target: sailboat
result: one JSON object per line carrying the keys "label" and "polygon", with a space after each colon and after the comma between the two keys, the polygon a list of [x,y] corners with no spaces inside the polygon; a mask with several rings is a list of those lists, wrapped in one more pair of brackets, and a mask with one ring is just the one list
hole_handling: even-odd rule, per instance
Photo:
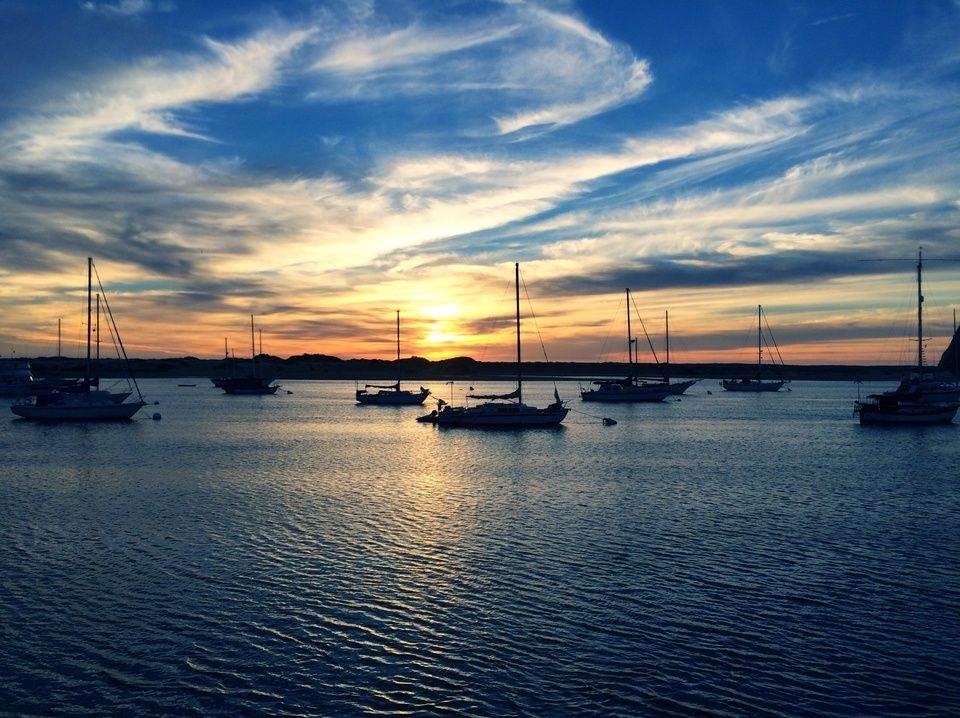
{"label": "sailboat", "polygon": [[[387,385],[366,384],[364,389],[357,389],[356,394],[356,399],[358,403],[366,405],[417,405],[422,404],[430,393],[430,390],[421,386],[419,391],[414,391],[401,389],[400,370],[400,313],[397,309],[396,328],[396,354],[397,380],[395,384]],[[367,389],[377,389],[377,392],[371,392]]]}
{"label": "sailboat", "polygon": [[213,384],[223,390],[226,394],[239,395],[266,395],[275,394],[281,385],[273,384],[274,379],[262,373],[257,359],[256,346],[254,336],[254,319],[252,314],[250,320],[252,356],[252,368],[249,374],[244,375],[217,377],[212,379]]}
{"label": "sailboat", "polygon": [[[94,267],[92,258],[88,258],[87,307],[87,331],[85,377],[71,382],[63,382],[50,389],[39,391],[32,402],[26,401],[11,405],[11,411],[22,418],[38,421],[115,421],[131,419],[137,411],[146,404],[135,380],[131,378],[132,389],[118,392],[101,389],[98,374],[95,370],[92,353],[92,278]],[[129,363],[107,303],[107,313],[117,339],[118,347],[129,370]],[[127,401],[135,389],[138,398]],[[97,312],[99,325],[99,297],[98,293]],[[98,344],[97,358],[99,358],[99,337]]]}
{"label": "sailboat", "polygon": [[636,403],[645,402],[650,403],[663,401],[667,396],[683,394],[696,380],[672,383],[667,375],[662,381],[641,380],[636,376],[635,365],[635,347],[637,339],[632,336],[631,319],[631,293],[628,287],[626,293],[628,368],[629,375],[623,379],[607,379],[594,381],[596,389],[581,390],[581,400],[586,401],[616,403]]}
{"label": "sailboat", "polygon": [[854,410],[859,416],[860,424],[903,424],[918,425],[947,424],[952,422],[960,406],[960,384],[943,381],[931,374],[924,372],[923,323],[922,304],[924,300],[922,289],[922,248],[918,250],[917,267],[917,340],[918,346],[916,372],[904,377],[897,389],[869,395],[865,400],[856,400]]}
{"label": "sailboat", "polygon": [[761,380],[763,345],[763,339],[762,328],[764,316],[761,305],[758,305],[758,317],[757,372],[755,377],[747,377],[739,379],[725,379],[720,382],[724,390],[734,392],[777,392],[786,384],[786,380]]}
{"label": "sailboat", "polygon": [[439,409],[426,416],[420,417],[418,421],[433,423],[439,426],[479,428],[485,427],[518,429],[559,426],[570,410],[563,405],[555,388],[554,392],[555,402],[544,408],[523,404],[520,326],[520,289],[519,262],[515,266],[516,302],[516,358],[517,388],[510,393],[499,395],[468,395],[468,398],[481,400],[485,403],[468,406],[453,406],[441,401]]}

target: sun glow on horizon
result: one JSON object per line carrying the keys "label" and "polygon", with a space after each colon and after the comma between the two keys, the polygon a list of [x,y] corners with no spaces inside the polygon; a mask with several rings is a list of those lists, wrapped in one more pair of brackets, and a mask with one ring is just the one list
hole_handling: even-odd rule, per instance
{"label": "sun glow on horizon", "polygon": [[446,303],[428,304],[420,308],[419,313],[423,316],[429,319],[447,319],[456,316],[460,313],[460,308],[458,304],[451,302]]}

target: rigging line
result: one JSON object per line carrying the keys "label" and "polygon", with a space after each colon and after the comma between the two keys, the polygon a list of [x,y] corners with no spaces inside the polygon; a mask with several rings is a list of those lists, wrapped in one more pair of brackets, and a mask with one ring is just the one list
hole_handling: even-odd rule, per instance
{"label": "rigging line", "polygon": [[577,409],[570,408],[570,412],[572,413],[603,421],[608,418],[602,416],[593,414]]}
{"label": "rigging line", "polygon": [[[522,272],[519,273],[520,280],[527,302],[529,310],[541,348],[545,361],[550,362],[546,349],[539,327],[533,307],[531,298],[525,283],[525,279]],[[559,401],[558,387],[555,376],[552,380],[555,395]]]}
{"label": "rigging line", "polygon": [[[617,320],[623,316],[622,311],[620,307],[623,300],[621,296],[618,302],[614,315],[615,319],[607,322],[607,331],[603,338],[599,353],[599,359],[602,360],[608,353],[606,348],[608,344],[612,343],[612,338],[614,331],[617,326]],[[623,353],[618,353],[615,358],[624,361]],[[618,347],[617,352],[622,352],[622,349]]]}
{"label": "rigging line", "polygon": [[[784,362],[777,343],[775,339],[765,311],[761,309],[761,314],[766,327],[767,334],[768,334],[778,357],[780,365],[783,366]],[[766,342],[766,337],[764,337],[764,341]]]}
{"label": "rigging line", "polygon": [[129,378],[136,390],[139,398],[143,402],[143,397],[135,377],[133,374],[131,364],[126,352],[118,331],[116,328],[116,324],[100,278],[95,263],[91,261],[91,265],[93,269],[106,308],[112,336],[115,330],[116,343],[123,357]]}
{"label": "rigging line", "polygon": [[636,314],[642,328],[649,347],[653,356],[655,363],[659,365],[659,361],[651,339],[645,327],[644,323],[637,307],[635,299],[631,293],[631,300],[633,303]]}
{"label": "rigging line", "polygon": [[531,319],[533,320],[534,327],[543,353],[544,359],[549,362],[549,359],[535,313],[533,309],[532,301],[528,292],[522,272],[520,273],[520,279],[524,292],[526,298]]}
{"label": "rigging line", "polygon": [[[485,362],[492,345],[492,338],[500,329],[505,322],[505,316],[500,316],[494,314],[488,316],[479,323],[484,327],[484,334],[486,341],[483,345],[479,347],[479,352],[473,352],[473,358],[478,362]],[[495,303],[496,308],[500,306],[505,302],[508,291],[513,289],[513,281],[503,284],[503,293],[500,300]]]}

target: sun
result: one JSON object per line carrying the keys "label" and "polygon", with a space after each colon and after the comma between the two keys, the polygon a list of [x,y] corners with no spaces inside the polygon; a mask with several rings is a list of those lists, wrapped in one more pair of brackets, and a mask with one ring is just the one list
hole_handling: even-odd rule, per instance
{"label": "sun", "polygon": [[427,332],[426,339],[429,344],[436,345],[444,345],[459,342],[461,337],[447,330],[445,326],[441,325]]}
{"label": "sun", "polygon": [[420,313],[427,318],[436,320],[443,319],[448,319],[459,314],[459,304],[449,303],[430,305],[420,308]]}

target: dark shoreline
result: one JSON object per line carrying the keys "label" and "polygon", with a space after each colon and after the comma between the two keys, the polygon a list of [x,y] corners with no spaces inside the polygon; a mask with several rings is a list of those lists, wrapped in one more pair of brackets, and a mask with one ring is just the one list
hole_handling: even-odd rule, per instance
{"label": "dark shoreline", "polygon": [[[279,379],[327,380],[368,380],[391,381],[398,375],[395,361],[372,359],[341,359],[330,355],[295,355],[286,359],[265,355],[258,359],[262,371]],[[516,376],[513,362],[480,362],[464,357],[434,361],[414,357],[401,360],[400,371],[404,381],[414,383],[420,379],[508,379]],[[194,357],[165,359],[131,359],[130,364],[133,375],[138,378],[160,378],[213,377],[250,371],[250,360],[201,359]],[[787,365],[776,369],[764,367],[769,376],[790,380],[856,381],[898,381],[912,367],[885,365]],[[627,375],[624,363],[556,362],[530,362],[523,365],[524,379],[531,380],[604,378]],[[674,377],[705,379],[737,378],[756,375],[756,365],[740,363],[671,364],[670,375]],[[28,360],[36,378],[72,377],[84,375],[85,360],[50,357],[40,357]],[[100,361],[100,375],[105,376],[121,376],[127,374],[120,359],[105,359]],[[654,364],[637,364],[638,376],[662,378],[664,369]]]}

